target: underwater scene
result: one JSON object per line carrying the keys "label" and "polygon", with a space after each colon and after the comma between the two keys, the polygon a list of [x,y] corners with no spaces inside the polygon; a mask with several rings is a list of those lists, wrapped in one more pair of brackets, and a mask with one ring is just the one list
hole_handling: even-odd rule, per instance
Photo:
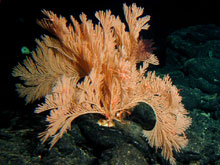
{"label": "underwater scene", "polygon": [[110,1],[75,2],[71,1],[19,1],[1,0],[0,5],[0,18],[2,23],[2,61],[1,70],[4,78],[1,82],[3,88],[0,114],[1,118],[0,141],[0,165],[40,164],[97,165],[210,165],[220,165],[220,21],[216,17],[220,9],[220,5],[214,2],[171,1],[167,2],[160,0],[132,1],[128,0]]}

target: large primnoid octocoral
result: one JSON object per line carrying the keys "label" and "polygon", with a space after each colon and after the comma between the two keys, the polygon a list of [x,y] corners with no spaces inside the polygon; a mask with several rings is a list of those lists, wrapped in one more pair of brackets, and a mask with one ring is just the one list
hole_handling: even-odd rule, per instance
{"label": "large primnoid octocoral", "polygon": [[[187,117],[187,112],[181,102],[181,97],[178,93],[178,89],[173,85],[168,75],[162,79],[156,76],[154,72],[148,72],[147,77],[144,76],[149,64],[159,65],[158,59],[153,55],[149,44],[144,40],[139,39],[139,34],[141,30],[146,30],[150,27],[147,23],[151,16],[140,17],[143,13],[143,8],[137,7],[135,3],[129,7],[124,3],[124,12],[129,31],[126,31],[126,27],[119,17],[112,15],[110,10],[96,12],[95,16],[100,22],[95,25],[87,17],[83,12],[80,16],[81,24],[75,18],[71,17],[73,25],[67,25],[67,20],[63,17],[58,17],[53,12],[43,10],[43,13],[48,17],[38,22],[42,27],[53,33],[54,37],[44,35],[41,40],[36,40],[38,46],[36,50],[32,53],[32,57],[27,57],[23,64],[18,64],[13,70],[13,76],[18,77],[25,82],[22,84],[17,84],[17,90],[22,97],[26,97],[26,103],[45,97],[45,103],[40,104],[34,112],[39,113],[46,111],[51,111],[46,120],[50,123],[48,127],[40,136],[43,143],[52,136],[51,147],[59,140],[70,126],[72,121],[79,116],[90,113],[97,113],[105,116],[107,120],[99,120],[98,124],[104,126],[114,126],[114,120],[122,121],[123,113],[130,113],[133,107],[143,102],[151,106],[154,111],[156,118],[156,123],[154,128],[149,131],[144,130],[143,135],[147,138],[150,145],[162,149],[162,154],[164,158],[175,164],[172,149],[178,151],[187,145],[187,139],[184,132],[191,125],[191,118]],[[143,65],[137,70],[136,64],[143,60]]]}

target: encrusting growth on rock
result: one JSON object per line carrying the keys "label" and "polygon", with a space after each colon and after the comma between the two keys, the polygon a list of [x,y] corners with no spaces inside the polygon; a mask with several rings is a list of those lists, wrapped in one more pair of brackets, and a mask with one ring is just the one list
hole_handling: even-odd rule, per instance
{"label": "encrusting growth on rock", "polygon": [[[152,52],[151,41],[139,39],[139,34],[141,30],[148,30],[149,26],[147,22],[150,20],[150,16],[140,17],[143,13],[143,8],[137,7],[135,3],[129,7],[124,3],[124,12],[129,31],[126,31],[126,27],[119,17],[112,15],[110,10],[96,12],[95,16],[100,22],[94,25],[83,12],[80,16],[81,24],[71,15],[72,25],[67,25],[67,21],[63,16],[58,16],[52,12],[43,10],[43,13],[48,17],[38,22],[41,26],[51,32],[56,38],[45,35],[40,40],[36,40],[38,46],[36,50],[32,53],[32,57],[27,57],[22,64],[18,64],[13,70],[13,76],[18,77],[25,82],[22,84],[17,84],[17,90],[22,97],[26,97],[26,102],[30,103],[45,96],[45,102],[41,104],[36,108],[35,113],[40,113],[46,111],[51,111],[46,120],[49,124],[48,128],[39,135],[43,143],[52,136],[51,149],[55,144],[71,126],[71,122],[79,116],[90,113],[97,113],[105,116],[106,120],[97,121],[99,125],[108,126],[114,126],[114,119],[122,122],[124,113],[131,113],[132,108],[142,102],[151,106],[154,111],[156,118],[156,123],[154,128],[150,131],[143,131],[143,135],[147,138],[149,143],[152,147],[161,148],[163,157],[175,165],[175,160],[173,156],[173,148],[177,151],[186,146],[187,140],[184,132],[191,125],[191,118],[187,117],[187,112],[181,102],[181,97],[178,93],[178,89],[173,85],[168,75],[162,79],[156,76],[154,72],[148,72],[146,77],[144,76],[149,64],[158,65],[159,63],[157,58]],[[136,64],[143,60],[143,64],[138,70]]]}

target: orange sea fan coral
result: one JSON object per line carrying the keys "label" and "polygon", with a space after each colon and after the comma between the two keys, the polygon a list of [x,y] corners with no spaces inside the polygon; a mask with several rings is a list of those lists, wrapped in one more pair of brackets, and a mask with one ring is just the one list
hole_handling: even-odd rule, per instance
{"label": "orange sea fan coral", "polygon": [[[42,11],[48,18],[38,22],[42,27],[53,33],[56,38],[48,36],[43,36],[41,41],[37,40],[38,47],[31,57],[27,57],[23,64],[18,64],[13,70],[13,76],[18,77],[24,81],[24,84],[18,84],[17,87],[20,96],[25,97],[27,103],[45,97],[45,102],[41,104],[36,108],[35,112],[40,113],[46,111],[51,111],[46,120],[50,123],[48,127],[40,136],[43,143],[52,136],[51,147],[59,140],[71,125],[72,121],[79,116],[90,113],[98,113],[106,117],[105,121],[99,121],[98,124],[106,126],[114,126],[114,120],[123,121],[123,113],[131,113],[133,107],[143,102],[151,106],[155,113],[156,117],[156,123],[154,128],[150,131],[143,131],[143,135],[148,139],[150,145],[162,149],[162,155],[173,164],[175,164],[172,150],[174,148],[178,151],[187,145],[187,139],[185,135],[185,130],[191,125],[191,119],[187,116],[187,112],[181,102],[181,97],[178,93],[178,89],[171,83],[171,79],[167,75],[162,79],[156,76],[154,72],[149,72],[146,77],[144,76],[149,64],[159,65],[157,57],[152,52],[151,43],[139,39],[139,34],[141,30],[147,30],[149,27],[148,23],[150,16],[140,17],[143,13],[143,8],[137,7],[135,3],[129,7],[124,3],[124,13],[130,31],[126,31],[125,25],[119,18],[112,15],[110,10],[96,12],[95,16],[100,22],[95,26],[90,19],[89,21],[84,13],[80,15],[81,24],[75,18],[71,17],[72,25],[66,26],[67,22],[65,18],[57,15],[50,11]],[[143,64],[138,70],[136,64],[143,60]]]}

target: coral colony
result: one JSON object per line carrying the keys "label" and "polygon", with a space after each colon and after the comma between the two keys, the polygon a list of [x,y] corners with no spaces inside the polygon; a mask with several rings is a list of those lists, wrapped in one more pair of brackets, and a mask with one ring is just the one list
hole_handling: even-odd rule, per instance
{"label": "coral colony", "polygon": [[[32,57],[27,57],[22,64],[18,64],[13,70],[13,77],[19,77],[25,84],[17,84],[17,90],[21,97],[25,97],[28,104],[45,96],[45,102],[41,104],[35,109],[35,113],[40,113],[46,111],[51,111],[46,120],[49,124],[48,128],[39,135],[43,143],[50,137],[52,138],[51,147],[59,140],[70,126],[72,121],[79,116],[90,113],[97,113],[104,116],[105,120],[101,119],[97,121],[100,126],[114,126],[114,120],[122,122],[124,114],[132,112],[132,108],[142,102],[151,106],[154,111],[156,118],[156,123],[153,129],[149,131],[143,129],[143,135],[147,138],[150,146],[162,149],[162,156],[172,164],[175,164],[175,159],[173,155],[173,148],[177,151],[186,146],[188,141],[184,131],[191,125],[191,119],[186,115],[188,114],[181,101],[177,88],[173,85],[168,75],[163,78],[157,77],[154,72],[149,72],[144,76],[149,64],[158,65],[159,63],[157,57],[152,53],[151,43],[146,40],[140,39],[139,34],[141,30],[146,30],[150,27],[147,22],[150,20],[150,16],[140,17],[143,13],[143,8],[137,7],[135,3],[128,7],[125,3],[123,7],[125,17],[129,30],[126,32],[126,25],[120,20],[119,16],[112,15],[110,10],[96,12],[95,16],[100,22],[94,25],[83,12],[80,16],[81,23],[71,16],[72,25],[67,25],[67,21],[63,16],[58,16],[50,11],[42,11],[48,17],[38,22],[41,26],[51,32],[55,37],[44,35],[40,40],[36,40],[37,44],[36,51],[32,52]],[[138,70],[136,66],[142,60],[143,64]]]}

